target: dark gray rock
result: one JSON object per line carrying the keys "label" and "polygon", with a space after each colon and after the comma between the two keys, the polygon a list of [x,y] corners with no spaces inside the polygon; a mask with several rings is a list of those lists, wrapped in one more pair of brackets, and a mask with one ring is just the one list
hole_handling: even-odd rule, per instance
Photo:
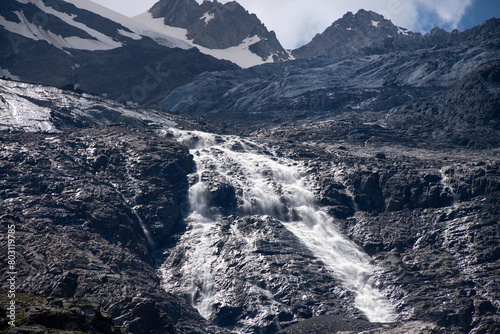
{"label": "dark gray rock", "polygon": [[335,316],[320,316],[315,318],[303,321],[295,325],[288,327],[278,333],[283,334],[302,334],[325,333],[347,332],[351,333],[368,332],[368,330],[373,328],[382,327],[380,324],[373,324],[363,320],[346,318]]}
{"label": "dark gray rock", "polygon": [[237,208],[237,204],[236,191],[234,187],[230,184],[224,180],[222,176],[216,172],[204,172],[201,177],[201,181],[208,183],[208,193],[207,204],[212,207],[219,208],[225,212],[229,212]]}
{"label": "dark gray rock", "polygon": [[0,328],[7,333],[40,333],[47,334],[56,331],[73,331],[89,333],[120,334],[125,332],[123,328],[118,327],[114,324],[110,315],[102,311],[101,306],[96,302],[92,300],[78,299],[59,299],[51,297],[47,298],[37,295],[25,293],[19,293],[16,301],[16,305],[18,312],[14,326],[10,326],[4,316],[6,315],[6,304],[2,304],[0,311],[4,318],[0,324]]}
{"label": "dark gray rock", "polygon": [[397,51],[413,51],[432,48],[444,48],[474,40],[481,40],[491,38],[498,39],[498,30],[499,20],[494,18],[485,22],[481,25],[461,32],[455,31],[450,33],[442,29],[436,27],[426,34],[414,33],[404,28],[397,27],[389,20],[374,12],[361,9],[355,14],[349,12],[340,19],[336,21],[322,33],[315,36],[311,42],[293,51],[294,58],[305,59],[319,57],[348,56],[355,56],[379,54],[385,54]]}
{"label": "dark gray rock", "polygon": [[156,3],[149,11],[153,16],[153,18],[165,18],[165,24],[174,27],[185,28],[194,22],[199,20],[204,13],[202,7],[194,0],[164,0]]}
{"label": "dark gray rock", "polygon": [[[81,50],[70,48],[62,49],[44,40],[33,40],[0,27],[0,43],[3,47],[0,56],[0,67],[22,81],[80,90],[109,97],[116,100],[144,104],[163,99],[173,88],[186,84],[197,75],[206,71],[236,69],[237,66],[227,61],[221,61],[201,53],[195,49],[186,50],[174,47],[163,46],[145,36],[138,40],[126,37],[119,32],[132,33],[128,28],[92,12],[81,9],[70,3],[62,1],[51,1],[46,4],[63,15],[74,16],[76,20],[122,44],[123,46],[108,50]],[[0,5],[0,15],[17,17],[16,12],[24,13],[29,23],[37,25],[48,34],[54,34],[63,37],[76,37],[92,40],[96,40],[83,30],[66,23],[55,15],[45,12],[32,3],[9,2]]]}
{"label": "dark gray rock", "polygon": [[[180,218],[180,209],[187,186],[187,173],[191,170],[192,162],[187,149],[170,139],[160,137],[144,129],[125,127],[100,127],[89,129],[68,131],[55,137],[41,134],[1,134],[2,156],[0,163],[1,182],[0,193],[1,221],[16,225],[16,249],[18,256],[18,290],[58,298],[94,298],[116,323],[133,333],[181,333],[204,332],[204,320],[184,300],[169,294],[162,289],[154,265],[153,250],[162,244]],[[42,306],[39,319],[52,320],[51,311]],[[59,321],[43,323],[35,322],[50,327]],[[6,233],[7,225],[3,224],[2,233]],[[3,244],[2,249],[6,252],[7,245]],[[88,331],[79,327],[73,330]],[[64,316],[70,322],[70,315]]]}
{"label": "dark gray rock", "polygon": [[[283,138],[283,131],[295,134],[293,143],[304,142],[303,138],[308,138],[307,155],[302,154],[305,147],[281,143],[281,151],[305,162],[318,198],[326,204],[333,204],[346,197],[356,202],[355,211],[338,223],[347,235],[364,249],[384,269],[383,280],[400,312],[400,318],[411,322],[390,325],[384,329],[373,329],[368,333],[398,333],[413,330],[418,333],[441,332],[445,333],[496,332],[500,323],[498,312],[498,294],[494,277],[500,269],[498,215],[499,199],[499,164],[497,156],[489,150],[479,152],[471,150],[420,150],[412,148],[406,153],[398,146],[384,146],[367,144],[363,147],[352,145],[341,150],[328,148],[329,153],[324,152],[324,145],[312,145],[311,140],[328,137],[319,127],[314,129],[315,137],[292,128],[279,130],[279,138]],[[336,323],[314,318],[303,327],[291,325],[290,333],[315,326],[333,331]],[[386,159],[377,159],[374,152],[385,151]],[[328,213],[343,218],[330,209]]]}
{"label": "dark gray rock", "polygon": [[[221,219],[211,231],[217,235],[217,242],[209,247],[209,252],[217,256],[216,263],[212,266],[213,286],[228,287],[218,292],[213,300],[211,321],[222,327],[247,333],[263,331],[269,333],[276,333],[279,329],[311,317],[321,315],[333,315],[363,318],[359,310],[352,307],[354,298],[353,293],[344,290],[333,274],[326,270],[321,262],[313,257],[311,252],[280,222],[267,217],[247,216],[242,217],[226,216]],[[173,272],[171,276],[173,280],[182,279],[182,266],[192,242],[179,242],[180,236],[172,239],[172,248],[168,249],[165,265]],[[196,303],[202,291],[200,287],[199,292],[188,298]],[[257,234],[258,239],[250,244],[244,240],[254,239]],[[174,285],[184,282],[170,282]]]}
{"label": "dark gray rock", "polygon": [[160,0],[149,10],[154,18],[163,18],[166,25],[187,29],[187,37],[196,44],[211,49],[224,49],[242,44],[244,40],[250,37],[258,37],[260,41],[250,46],[250,51],[259,56],[264,60],[270,58],[274,61],[282,61],[289,60],[290,56],[287,51],[283,49],[274,32],[269,32],[255,14],[251,14],[235,1],[225,3],[205,1],[200,5],[194,0]]}
{"label": "dark gray rock", "polygon": [[498,37],[490,42],[479,40],[471,41],[445,48],[424,49],[411,52],[403,51],[382,55],[346,59],[341,57],[295,61],[281,64],[267,64],[245,70],[213,74],[205,73],[186,86],[175,89],[165,100],[158,104],[160,108],[182,113],[206,117],[212,120],[228,122],[246,129],[260,129],[264,127],[309,124],[322,121],[321,127],[331,126],[332,134],[339,138],[364,142],[368,140],[425,142],[425,145],[455,145],[480,148],[495,147],[498,143],[498,88],[495,80],[498,69],[498,57],[491,48],[498,43]]}
{"label": "dark gray rock", "polygon": [[311,42],[293,51],[294,57],[301,59],[312,58],[321,56],[326,57],[349,54],[355,56],[366,53],[371,54],[378,54],[387,53],[387,49],[390,41],[403,33],[415,35],[405,29],[394,26],[391,21],[387,20],[382,16],[374,12],[370,11],[361,10],[354,15],[350,11],[340,19],[335,22],[321,34],[317,34]]}

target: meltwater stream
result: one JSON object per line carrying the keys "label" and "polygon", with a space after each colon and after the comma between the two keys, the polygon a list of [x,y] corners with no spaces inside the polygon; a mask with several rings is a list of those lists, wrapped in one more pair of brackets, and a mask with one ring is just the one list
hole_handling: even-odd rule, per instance
{"label": "meltwater stream", "polygon": [[210,184],[207,176],[216,174],[218,179],[234,187],[237,199],[236,210],[238,215],[269,216],[279,221],[301,241],[327,268],[343,285],[345,289],[353,293],[356,308],[364,313],[371,322],[395,322],[396,316],[393,308],[385,297],[375,286],[375,268],[370,262],[370,258],[352,242],[341,235],[333,219],[316,204],[313,194],[304,183],[305,173],[299,164],[289,159],[279,158],[268,152],[258,143],[232,136],[221,136],[195,131],[184,131],[170,128],[164,131],[170,133],[189,148],[194,157],[198,181],[189,188],[190,214],[187,219],[189,227],[181,239],[189,244],[184,251],[190,253],[185,259],[180,272],[173,273],[166,264],[162,269],[165,289],[190,297],[193,304],[206,319],[211,318],[214,303],[221,300],[220,296],[227,287],[218,287],[213,273],[216,266],[220,265],[211,247],[217,243],[217,233],[213,231],[219,217],[217,211],[209,204]]}

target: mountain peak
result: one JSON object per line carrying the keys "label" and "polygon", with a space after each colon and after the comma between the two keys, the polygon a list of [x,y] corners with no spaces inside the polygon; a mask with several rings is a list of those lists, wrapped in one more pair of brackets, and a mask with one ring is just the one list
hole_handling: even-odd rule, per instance
{"label": "mountain peak", "polygon": [[280,44],[273,32],[268,30],[255,14],[251,14],[237,2],[233,1],[223,4],[217,1],[205,1],[199,5],[195,0],[159,0],[149,11],[153,19],[163,19],[166,28],[171,27],[186,29],[186,38],[195,45],[212,50],[223,50],[235,47],[248,49],[252,54],[261,58],[262,62],[288,60],[289,55]]}
{"label": "mountain peak", "polygon": [[372,11],[367,11],[361,8],[355,15],[351,12],[347,12],[343,17],[333,23],[332,26],[338,28],[345,28],[349,27],[354,28],[369,28],[373,27],[378,28],[382,28],[394,30],[395,27],[390,20],[385,19],[382,15]]}
{"label": "mountain peak", "polygon": [[[88,92],[96,92],[119,100],[147,103],[175,88],[202,72],[213,70],[236,69],[236,65],[209,57],[195,50],[187,43],[170,35],[157,34],[129,18],[85,0],[69,2],[63,1],[9,1],[0,3],[0,44],[3,48],[0,57],[0,73],[19,80],[62,87],[77,87]],[[148,36],[161,36],[162,45]],[[39,66],[50,58],[51,66]],[[189,62],[196,63],[193,67]]]}
{"label": "mountain peak", "polygon": [[308,44],[294,51],[293,55],[297,58],[310,58],[318,56],[325,56],[346,55],[369,53],[378,53],[385,52],[384,44],[387,39],[398,37],[400,35],[411,35],[412,33],[406,29],[400,28],[394,25],[391,21],[386,19],[381,15],[375,12],[361,9],[355,14],[348,12],[341,18],[337,20],[321,34],[319,34]]}
{"label": "mountain peak", "polygon": [[153,18],[164,18],[165,24],[174,27],[185,28],[200,18],[203,13],[202,7],[194,0],[160,0],[148,11],[152,14]]}
{"label": "mountain peak", "polygon": [[500,19],[486,20],[482,25],[460,32],[456,30],[449,32],[437,27],[425,34],[414,33],[407,29],[398,27],[378,13],[361,9],[355,14],[348,12],[335,22],[322,33],[315,36],[311,42],[293,51],[293,56],[298,59],[304,59],[318,57],[357,56],[362,55],[383,54],[395,51],[411,51],[435,47],[444,47],[462,43],[470,39],[477,39],[485,40],[494,38],[499,35]]}
{"label": "mountain peak", "polygon": [[372,19],[385,20],[385,18],[381,15],[377,13],[370,10],[367,10],[361,9],[355,14],[351,13],[353,12],[348,11],[340,20],[357,19],[359,20],[364,19]]}

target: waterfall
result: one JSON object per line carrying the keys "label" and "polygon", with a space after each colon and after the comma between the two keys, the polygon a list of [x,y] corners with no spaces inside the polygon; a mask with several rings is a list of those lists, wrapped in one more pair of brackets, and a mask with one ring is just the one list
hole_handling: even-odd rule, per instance
{"label": "waterfall", "polygon": [[[268,216],[278,220],[306,246],[342,284],[344,288],[354,294],[355,307],[364,313],[371,322],[394,322],[396,318],[393,308],[387,299],[376,287],[376,267],[370,263],[370,257],[352,242],[342,235],[332,218],[317,205],[313,194],[308,188],[305,182],[306,173],[300,164],[289,159],[279,157],[261,144],[234,136],[220,136],[197,131],[183,131],[171,128],[166,130],[190,149],[196,164],[196,183],[189,188],[190,213],[187,219],[189,227],[182,237],[190,246],[186,249],[191,254],[184,259],[181,273],[172,274],[167,265],[162,268],[165,287],[170,291],[175,291],[190,296],[192,303],[204,317],[209,318],[212,311],[212,305],[220,289],[215,282],[212,273],[217,263],[217,257],[210,248],[217,240],[217,234],[211,231],[222,214],[210,206],[208,175],[217,175],[218,179],[234,188],[237,199],[235,210],[238,215]],[[183,280],[175,280],[175,275],[182,275]]]}

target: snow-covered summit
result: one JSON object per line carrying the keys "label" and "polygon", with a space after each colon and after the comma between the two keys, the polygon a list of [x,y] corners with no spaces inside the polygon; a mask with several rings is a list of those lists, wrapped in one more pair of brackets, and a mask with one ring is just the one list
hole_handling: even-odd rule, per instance
{"label": "snow-covered summit", "polygon": [[171,0],[161,0],[147,12],[134,18],[130,18],[88,0],[49,1],[45,0],[14,0],[0,3],[0,30],[5,30],[7,35],[6,43],[13,44],[16,50],[17,44],[25,42],[25,38],[37,42],[45,42],[69,54],[81,51],[98,51],[118,49],[148,37],[163,47],[187,49],[196,48],[203,53],[224,60],[228,60],[244,68],[269,62],[288,60],[291,56],[281,45],[273,32],[268,31],[255,14],[250,14],[236,2],[222,4],[216,1],[212,2],[206,1],[200,5],[194,0],[183,1]]}
{"label": "snow-covered summit", "polygon": [[[90,51],[115,49],[123,46],[132,40],[141,40],[144,36],[153,37],[158,37],[158,33],[132,19],[104,7],[88,0],[47,1],[18,0],[0,5],[0,26],[12,34],[11,39],[15,41],[21,36],[36,41],[44,41],[62,50],[83,50]],[[192,47],[188,44],[169,35],[162,35],[162,45],[169,47],[177,47],[187,49]]]}
{"label": "snow-covered summit", "polygon": [[149,27],[160,34],[171,36],[180,39],[203,52],[219,59],[229,60],[244,68],[269,62],[283,61],[291,59],[290,54],[279,43],[274,32],[269,32],[255,14],[251,14],[236,2],[230,2],[223,4],[216,1],[205,1],[200,5],[194,0],[160,0],[147,12],[133,18],[139,22]]}

